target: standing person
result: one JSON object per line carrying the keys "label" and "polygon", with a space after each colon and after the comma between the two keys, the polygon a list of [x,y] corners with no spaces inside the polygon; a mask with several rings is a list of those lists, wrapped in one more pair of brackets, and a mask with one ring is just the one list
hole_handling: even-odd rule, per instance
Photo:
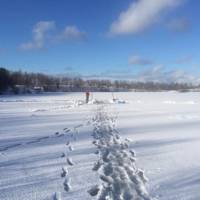
{"label": "standing person", "polygon": [[86,93],[86,103],[90,102],[89,101],[89,98],[90,94],[88,90]]}

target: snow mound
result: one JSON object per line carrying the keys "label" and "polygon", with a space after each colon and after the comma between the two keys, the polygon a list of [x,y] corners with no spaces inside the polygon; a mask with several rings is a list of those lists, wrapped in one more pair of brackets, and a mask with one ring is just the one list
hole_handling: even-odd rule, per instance
{"label": "snow mound", "polygon": [[196,102],[192,101],[186,101],[180,102],[169,100],[165,101],[162,102],[165,104],[179,104],[192,105],[196,104]]}
{"label": "snow mound", "polygon": [[122,99],[107,99],[103,100],[93,99],[95,100],[91,100],[88,104],[93,104],[100,105],[103,104],[101,105],[106,104],[127,104],[128,102]]}
{"label": "snow mound", "polygon": [[35,110],[31,111],[33,112],[45,112],[49,110],[46,109],[37,109]]}

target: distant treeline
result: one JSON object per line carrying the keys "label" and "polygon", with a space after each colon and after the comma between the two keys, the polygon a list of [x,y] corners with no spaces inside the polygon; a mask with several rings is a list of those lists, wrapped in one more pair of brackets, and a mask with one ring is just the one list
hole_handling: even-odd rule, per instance
{"label": "distant treeline", "polygon": [[129,91],[133,90],[140,91],[150,91],[173,90],[182,90],[182,91],[198,87],[187,83],[166,83],[144,82],[126,81],[114,80],[116,81],[110,80],[101,80],[97,79],[91,80],[85,80],[81,78],[77,77],[60,77],[48,75],[40,73],[30,73],[19,71],[10,71],[4,68],[0,68],[0,93],[10,92],[15,93],[20,93],[21,89],[24,93],[33,92],[35,89],[42,88],[43,91],[49,92],[49,91],[53,92],[60,91],[70,92],[77,91],[75,92],[82,91]]}

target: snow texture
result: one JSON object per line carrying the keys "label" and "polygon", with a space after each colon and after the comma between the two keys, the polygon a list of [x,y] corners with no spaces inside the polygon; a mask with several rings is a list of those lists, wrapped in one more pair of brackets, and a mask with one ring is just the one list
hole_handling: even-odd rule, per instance
{"label": "snow texture", "polygon": [[98,200],[107,200],[105,199],[114,200],[136,200],[151,200],[151,199],[145,187],[145,183],[147,182],[147,178],[144,176],[144,172],[136,167],[135,161],[135,157],[133,151],[129,151],[127,143],[122,141],[119,136],[115,128],[115,118],[110,116],[101,108],[93,119],[94,131],[93,129],[94,144],[98,147],[99,151],[99,158],[98,162],[94,164],[93,171],[99,171],[100,177],[103,183],[100,190],[98,187],[93,188],[88,192],[93,196],[98,194]]}
{"label": "snow texture", "polygon": [[[34,95],[0,96],[0,200],[89,200],[100,199],[101,196],[112,199],[114,195],[120,198],[132,198],[135,194],[135,198],[143,199],[151,197],[161,200],[200,200],[200,180],[199,176],[200,162],[200,153],[199,149],[200,143],[200,93],[181,93],[173,92],[139,93],[132,92],[114,93],[115,99],[111,93],[93,93],[93,99],[88,104],[84,103],[85,93],[54,93]],[[104,110],[100,110],[103,105]]]}

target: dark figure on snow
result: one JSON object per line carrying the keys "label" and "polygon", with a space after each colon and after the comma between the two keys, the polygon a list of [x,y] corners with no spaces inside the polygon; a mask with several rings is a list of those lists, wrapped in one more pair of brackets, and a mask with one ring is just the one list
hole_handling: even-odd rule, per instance
{"label": "dark figure on snow", "polygon": [[90,94],[88,90],[86,93],[86,103],[90,102],[89,101],[89,98]]}

